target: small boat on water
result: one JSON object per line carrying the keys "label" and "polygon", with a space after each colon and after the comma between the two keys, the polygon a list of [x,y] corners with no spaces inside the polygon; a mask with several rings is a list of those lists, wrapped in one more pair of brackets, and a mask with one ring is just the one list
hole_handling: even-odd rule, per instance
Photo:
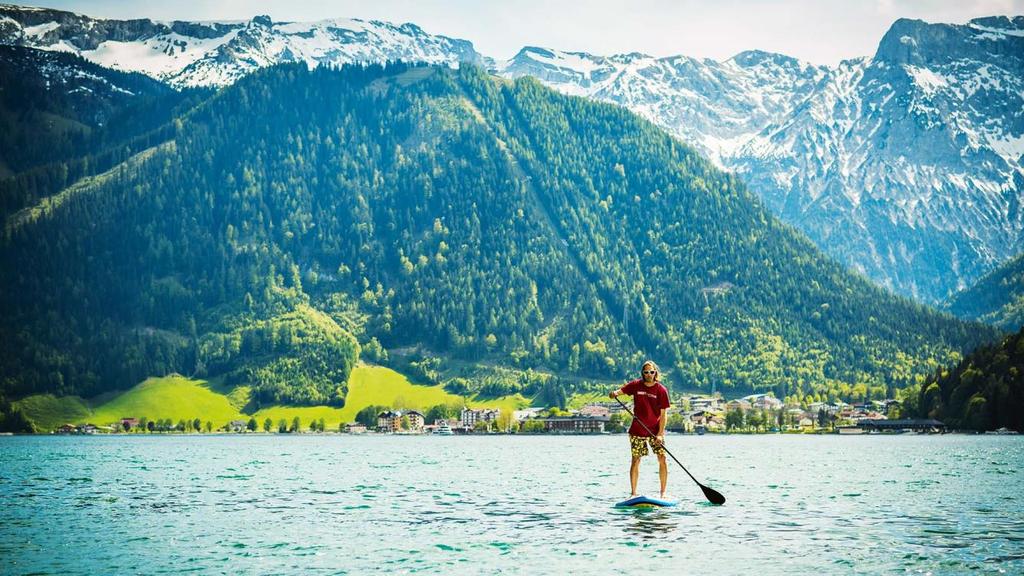
{"label": "small boat on water", "polygon": [[446,421],[439,424],[434,432],[435,435],[454,435],[454,433]]}

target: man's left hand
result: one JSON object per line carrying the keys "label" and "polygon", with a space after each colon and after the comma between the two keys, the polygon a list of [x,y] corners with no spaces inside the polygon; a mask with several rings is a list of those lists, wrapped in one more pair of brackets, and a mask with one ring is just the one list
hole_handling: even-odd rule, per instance
{"label": "man's left hand", "polygon": [[657,435],[656,438],[658,444],[663,447],[664,445],[664,435]]}

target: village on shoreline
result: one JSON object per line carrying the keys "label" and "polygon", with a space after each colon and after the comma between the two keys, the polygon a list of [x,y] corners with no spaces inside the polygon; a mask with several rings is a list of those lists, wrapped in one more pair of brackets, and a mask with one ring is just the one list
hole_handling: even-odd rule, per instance
{"label": "village on shoreline", "polygon": [[[352,422],[342,423],[328,430],[323,418],[305,424],[299,418],[257,421],[254,416],[247,420],[234,420],[218,427],[199,418],[174,422],[168,419],[150,420],[143,416],[126,416],[111,424],[63,424],[51,434],[214,433],[317,433],[423,435],[514,434],[604,434],[625,433],[632,419],[622,406],[613,401],[595,401],[575,410],[561,410],[557,408],[529,408],[513,411],[494,408],[463,408],[454,416],[438,417],[438,406],[428,411],[385,409],[367,414],[365,410]],[[922,434],[941,434],[951,432],[942,422],[932,419],[900,419],[898,401],[890,399],[849,404],[839,401],[833,403],[815,402],[805,406],[787,405],[770,394],[755,394],[727,401],[719,395],[688,395],[678,399],[670,410],[666,430],[671,433],[692,434],[826,434],[896,434],[910,432]],[[1019,432],[1002,429],[991,433],[1015,435]]]}

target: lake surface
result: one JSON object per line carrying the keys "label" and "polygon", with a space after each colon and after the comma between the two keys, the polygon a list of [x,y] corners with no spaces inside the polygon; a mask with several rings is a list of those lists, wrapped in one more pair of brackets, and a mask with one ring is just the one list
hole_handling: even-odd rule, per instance
{"label": "lake surface", "polygon": [[[1024,437],[928,436],[668,436],[668,446],[697,477],[726,495],[727,505],[714,508],[671,459],[670,494],[682,502],[674,509],[640,511],[611,508],[628,493],[628,442],[625,436],[499,437],[267,436],[0,437],[0,574],[100,574],[123,573],[337,574],[354,573],[563,574],[567,573],[762,574],[1024,573]],[[641,492],[657,495],[657,461],[646,457],[640,478]]]}

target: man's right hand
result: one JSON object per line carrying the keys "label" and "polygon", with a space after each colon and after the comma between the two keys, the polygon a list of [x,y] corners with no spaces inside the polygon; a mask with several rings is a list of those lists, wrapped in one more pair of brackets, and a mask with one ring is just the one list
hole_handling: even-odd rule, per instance
{"label": "man's right hand", "polygon": [[616,390],[609,393],[609,397],[612,399],[616,399],[619,394],[619,390]]}

